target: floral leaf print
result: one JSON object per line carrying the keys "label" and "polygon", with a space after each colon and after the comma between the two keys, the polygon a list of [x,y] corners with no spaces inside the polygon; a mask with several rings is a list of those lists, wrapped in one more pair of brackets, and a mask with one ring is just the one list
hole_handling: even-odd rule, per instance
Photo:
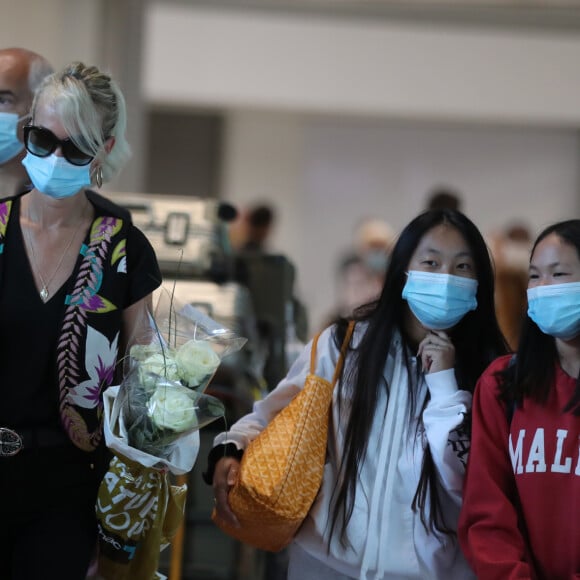
{"label": "floral leaf print", "polygon": [[6,228],[8,222],[8,218],[12,204],[11,200],[0,204],[0,233],[4,236]]}
{"label": "floral leaf print", "polygon": [[83,309],[91,312],[100,313],[104,313],[116,310],[116,306],[108,300],[101,296],[97,294],[92,294],[88,293],[84,295],[84,300],[80,305]]}
{"label": "floral leaf print", "polygon": [[[103,264],[105,263],[111,237],[120,230],[120,220],[113,218],[99,218],[91,229],[91,237],[90,246],[84,246],[82,250],[84,257],[82,274],[83,284],[72,295],[67,298],[67,303],[73,306],[77,306],[88,312],[99,313],[104,313],[115,310],[117,306],[98,294],[103,280]],[[124,249],[121,242],[113,251],[121,253]]]}
{"label": "floral leaf print", "polygon": [[115,265],[118,261],[117,272],[121,272],[126,273],[126,238],[125,238],[119,242],[113,251],[111,259],[111,264]]}
{"label": "floral leaf print", "polygon": [[117,268],[117,272],[120,273],[127,273],[127,259],[125,255],[119,262]]}
{"label": "floral leaf print", "polygon": [[8,201],[0,204],[0,253],[2,253],[4,249],[4,242],[10,210],[12,205],[12,201]]}
{"label": "floral leaf print", "polygon": [[103,241],[109,242],[111,238],[119,232],[123,221],[113,217],[102,216],[97,218],[92,225],[90,237],[91,239],[91,244]]}
{"label": "floral leaf print", "polygon": [[[82,259],[72,292],[65,299],[66,307],[61,337],[57,345],[57,367],[59,386],[59,408],[62,424],[75,445],[86,451],[95,450],[102,438],[100,423],[102,416],[102,402],[99,395],[102,389],[111,384],[117,354],[118,334],[109,344],[108,339],[88,325],[87,321],[92,315],[116,310],[117,306],[99,295],[104,276],[103,269],[110,257],[112,236],[122,230],[123,220],[113,217],[97,217],[91,227],[89,244],[81,247]],[[86,339],[86,353],[93,353],[91,359],[86,358],[84,366],[79,359],[80,350],[79,343]],[[87,414],[80,414],[84,408]]]}
{"label": "floral leaf print", "polygon": [[70,389],[67,396],[69,402],[79,407],[88,408],[95,408],[99,403],[101,390],[112,384],[117,353],[119,332],[110,344],[106,336],[89,326],[87,326],[85,365],[86,371],[90,378]]}

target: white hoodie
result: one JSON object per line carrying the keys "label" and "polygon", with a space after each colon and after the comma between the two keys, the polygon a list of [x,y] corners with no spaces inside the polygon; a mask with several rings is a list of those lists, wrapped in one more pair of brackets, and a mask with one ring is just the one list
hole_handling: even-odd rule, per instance
{"label": "white hoodie", "polygon": [[[386,391],[381,391],[372,423],[367,453],[361,466],[353,512],[347,527],[348,545],[341,544],[336,530],[327,548],[332,513],[331,497],[338,477],[338,458],[343,451],[348,412],[348,389],[343,389],[342,421],[339,417],[336,387],[333,399],[333,420],[329,430],[327,457],[321,489],[307,518],[294,539],[305,551],[339,573],[364,580],[413,579],[467,580],[475,577],[464,559],[456,540],[445,536],[441,540],[426,531],[420,520],[420,514],[412,511],[411,505],[418,484],[425,445],[429,444],[439,478],[441,499],[447,525],[456,530],[461,501],[461,493],[469,440],[459,427],[471,406],[471,394],[458,389],[453,369],[425,375],[416,389],[416,416],[410,420],[408,402],[408,380],[401,341],[397,336],[391,346],[384,373],[389,389],[389,405]],[[310,342],[286,376],[269,395],[254,405],[253,412],[236,422],[228,432],[217,436],[213,444],[233,443],[243,450],[280,410],[284,408],[303,386],[310,369]],[[316,375],[332,380],[339,353],[330,329],[325,329],[318,341]],[[418,425],[418,417],[428,389],[432,397],[423,413],[423,428]],[[353,341],[357,345],[366,329],[365,325],[357,324]],[[416,370],[416,359],[411,357],[411,369]]]}

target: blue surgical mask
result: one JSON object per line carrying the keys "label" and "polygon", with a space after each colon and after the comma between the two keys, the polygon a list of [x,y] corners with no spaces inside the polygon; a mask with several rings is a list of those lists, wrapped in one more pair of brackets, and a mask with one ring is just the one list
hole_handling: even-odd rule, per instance
{"label": "blue surgical mask", "polygon": [[478,283],[475,279],[445,274],[416,271],[408,271],[406,283],[401,296],[406,300],[412,312],[425,328],[435,330],[441,330],[448,329],[454,326],[470,311],[476,309],[477,305],[476,295]]}
{"label": "blue surgical mask", "polygon": [[54,153],[47,157],[39,157],[28,152],[22,162],[27,171],[32,182],[37,190],[51,197],[58,199],[72,196],[91,184],[90,171],[90,164],[82,166],[77,166],[70,163],[63,157],[56,156]]}
{"label": "blue surgical mask", "polygon": [[20,120],[17,114],[11,113],[0,112],[0,164],[3,164],[17,156],[24,148],[23,143],[18,140],[17,133],[17,128],[19,120]]}
{"label": "blue surgical mask", "polygon": [[538,286],[527,290],[528,304],[528,316],[533,320],[543,333],[565,340],[569,340],[580,335],[580,282],[571,282],[568,283]]}
{"label": "blue surgical mask", "polygon": [[388,263],[388,254],[384,250],[378,249],[373,249],[367,251],[364,256],[365,263],[370,271],[376,274],[380,275],[384,275],[387,269]]}

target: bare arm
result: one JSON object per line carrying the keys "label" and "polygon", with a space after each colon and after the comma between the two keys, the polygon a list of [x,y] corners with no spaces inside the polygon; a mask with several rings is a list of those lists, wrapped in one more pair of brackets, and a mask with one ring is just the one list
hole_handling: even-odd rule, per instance
{"label": "bare arm", "polygon": [[120,347],[120,353],[125,353],[128,346],[138,342],[142,342],[144,337],[148,339],[151,329],[148,318],[148,313],[152,313],[152,293],[143,298],[127,308],[123,312],[123,324]]}

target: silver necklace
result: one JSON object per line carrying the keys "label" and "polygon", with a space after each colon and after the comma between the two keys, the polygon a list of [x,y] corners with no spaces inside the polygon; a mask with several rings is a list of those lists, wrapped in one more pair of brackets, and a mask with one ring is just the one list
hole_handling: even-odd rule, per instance
{"label": "silver necklace", "polygon": [[[42,286],[39,293],[43,303],[47,302],[50,296],[49,287],[59,270],[83,222],[84,208],[83,212],[73,233],[63,252],[59,261],[55,269],[49,279],[45,281],[40,269],[37,264],[34,248],[30,234],[29,227],[26,230],[26,239],[29,248],[32,265],[34,270],[38,275]],[[29,215],[28,217],[29,221],[31,222]]]}

